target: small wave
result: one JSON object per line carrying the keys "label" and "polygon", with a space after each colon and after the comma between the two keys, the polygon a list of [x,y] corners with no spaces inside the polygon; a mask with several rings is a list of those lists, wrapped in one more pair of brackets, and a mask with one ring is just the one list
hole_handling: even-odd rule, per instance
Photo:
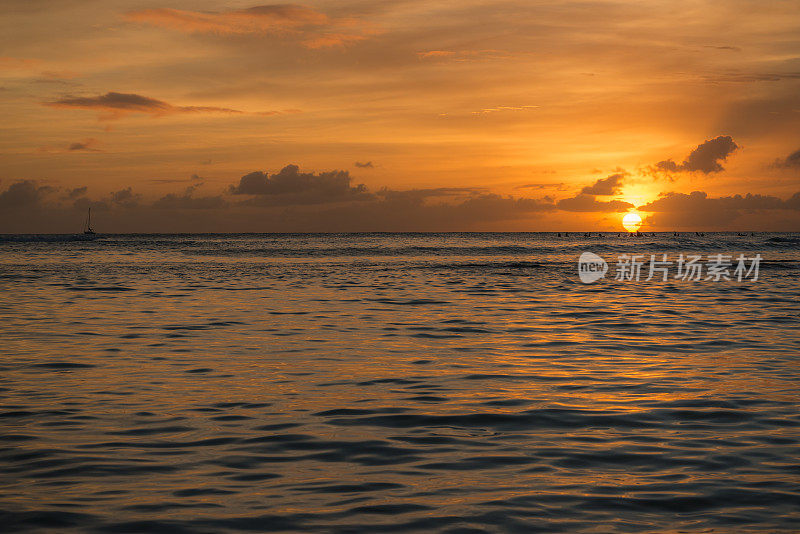
{"label": "small wave", "polygon": [[88,242],[98,240],[99,236],[94,235],[68,234],[0,234],[0,243],[57,243],[80,242]]}
{"label": "small wave", "polygon": [[81,369],[88,368],[92,368],[97,366],[90,364],[85,364],[74,362],[48,362],[46,363],[32,364],[31,367],[48,369],[63,370]]}
{"label": "small wave", "polygon": [[766,241],[770,243],[793,244],[800,244],[800,237],[790,236],[774,236],[767,239]]}
{"label": "small wave", "polygon": [[121,292],[134,291],[134,289],[132,288],[121,286],[70,286],[65,288],[66,290],[71,291],[87,291],[110,292]]}

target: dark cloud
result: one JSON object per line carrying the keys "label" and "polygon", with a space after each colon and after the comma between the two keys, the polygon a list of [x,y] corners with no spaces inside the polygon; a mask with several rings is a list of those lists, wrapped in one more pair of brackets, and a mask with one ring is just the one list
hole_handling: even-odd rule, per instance
{"label": "dark cloud", "polygon": [[80,211],[84,211],[88,208],[92,208],[96,210],[108,211],[112,209],[112,205],[108,201],[102,200],[95,200],[84,196],[80,196],[75,199],[72,205],[72,209]]}
{"label": "dark cloud", "polygon": [[88,190],[89,189],[85,186],[79,187],[68,190],[67,194],[67,198],[74,199],[80,197],[85,196]]}
{"label": "dark cloud", "polygon": [[37,149],[41,152],[48,153],[78,153],[85,152],[98,153],[103,152],[100,141],[94,138],[86,138],[80,141],[77,141],[63,145],[54,145],[42,146]]}
{"label": "dark cloud", "polygon": [[597,196],[608,196],[619,194],[621,189],[623,179],[627,173],[619,169],[621,171],[602,179],[598,179],[595,183],[590,186],[583,187],[580,193],[573,197],[562,199],[555,206],[560,210],[572,212],[623,212],[634,207],[632,204],[620,200],[600,201],[595,198]]}
{"label": "dark cloud", "polygon": [[[53,188],[26,179],[12,183],[0,194],[0,227],[9,232],[57,232],[74,227],[78,231],[87,207],[91,207],[104,232],[189,231],[428,231],[502,230],[510,228],[537,228],[551,217],[559,217],[558,212],[624,212],[634,206],[621,200],[599,201],[595,196],[584,193],[556,202],[550,197],[535,198],[502,196],[480,188],[441,188],[398,190],[384,188],[372,193],[364,187],[351,187],[349,175],[340,171],[325,173],[302,173],[293,165],[274,175],[261,174],[261,182],[254,182],[267,193],[251,193],[247,197],[265,202],[231,202],[222,195],[196,195],[203,182],[197,181],[181,191],[167,194],[151,202],[143,202],[130,186],[97,199],[88,198],[86,186],[66,189],[56,198]],[[702,191],[689,194],[671,192],[660,195],[658,199],[639,207],[654,228],[773,229],[793,227],[800,223],[800,191],[786,200],[770,195],[747,194],[712,198]],[[281,181],[288,176],[294,178],[287,183]],[[254,185],[245,180],[245,188]]]}
{"label": "dark cloud", "polygon": [[606,178],[597,180],[592,186],[587,186],[582,189],[581,194],[592,195],[611,196],[619,193],[625,174],[623,173],[618,173],[609,176]]}
{"label": "dark cloud", "polygon": [[720,50],[726,50],[739,52],[741,49],[740,47],[727,45],[704,45],[705,48],[710,48]]}
{"label": "dark cloud", "polygon": [[241,178],[238,185],[230,187],[229,192],[236,195],[254,195],[251,203],[263,205],[280,204],[284,205],[299,204],[313,204],[354,200],[366,200],[373,197],[362,183],[352,187],[350,174],[346,171],[330,171],[317,174],[300,172],[298,165],[287,165],[278,173],[270,174],[258,171],[246,175]]}
{"label": "dark cloud", "polygon": [[395,190],[384,188],[376,192],[376,196],[384,205],[390,205],[394,208],[426,207],[438,209],[478,211],[486,214],[494,208],[519,212],[550,211],[554,209],[553,201],[548,197],[537,199],[506,197],[491,193],[482,188],[437,188],[402,190]]}
{"label": "dark cloud", "polygon": [[787,168],[800,169],[800,148],[794,152],[790,154],[785,158],[777,160],[774,164],[775,167],[780,168]]}
{"label": "dark cloud", "polygon": [[577,212],[624,212],[634,207],[634,205],[620,200],[603,201],[599,201],[592,195],[581,193],[574,197],[563,199],[557,202],[557,208],[564,211]]}
{"label": "dark cloud", "polygon": [[124,189],[111,193],[111,202],[122,207],[131,208],[136,207],[139,203],[140,199],[140,195],[133,193],[132,188],[129,187]]}
{"label": "dark cloud", "polygon": [[87,138],[82,141],[78,142],[71,143],[67,148],[68,151],[85,151],[98,152],[101,150],[97,147],[99,144],[99,140],[92,138]]}
{"label": "dark cloud", "polygon": [[695,191],[689,194],[673,192],[662,193],[659,198],[647,204],[639,206],[640,210],[651,212],[680,211],[689,211],[704,208],[735,210],[748,209],[780,209],[785,207],[785,203],[778,197],[756,194],[736,195],[716,198],[708,197],[707,192]]}
{"label": "dark cloud", "polygon": [[362,162],[364,163],[356,161],[354,165],[359,168],[374,168],[372,161]]}
{"label": "dark cloud", "polygon": [[691,152],[683,162],[679,164],[672,160],[665,160],[656,164],[656,170],[668,172],[700,172],[707,174],[723,171],[725,168],[720,164],[726,160],[728,156],[740,148],[733,140],[731,136],[719,136],[701,144]]}
{"label": "dark cloud", "polygon": [[154,116],[161,116],[180,113],[216,113],[239,114],[244,112],[233,109],[209,106],[175,106],[166,102],[136,94],[132,94],[113,92],[109,92],[104,95],[89,97],[69,97],[45,103],[45,105],[58,108],[70,108],[96,110],[104,113],[103,118],[114,119],[133,113],[140,113]]}
{"label": "dark cloud", "polygon": [[34,180],[21,180],[13,183],[4,191],[0,195],[0,208],[11,210],[29,207],[39,204],[50,193],[55,190],[51,187],[38,185]]}
{"label": "dark cloud", "polygon": [[13,232],[48,232],[79,231],[87,208],[91,207],[96,219],[95,228],[102,232],[239,232],[243,231],[270,232],[427,231],[501,230],[509,223],[515,224],[555,211],[555,205],[548,199],[514,198],[491,194],[482,194],[456,199],[437,200],[426,193],[398,194],[391,192],[366,201],[342,203],[258,206],[226,203],[222,197],[198,197],[185,193],[168,194],[150,204],[142,203],[129,209],[124,209],[110,201],[94,200],[84,197],[77,198],[71,206],[46,206],[39,204],[21,212],[26,217],[14,216],[10,211],[0,209],[0,228]]}
{"label": "dark cloud", "polygon": [[181,210],[185,209],[198,210],[206,210],[222,208],[227,204],[221,196],[212,196],[194,197],[195,190],[203,184],[199,183],[188,187],[181,195],[171,193],[166,195],[155,201],[151,206],[157,209],[164,209]]}
{"label": "dark cloud", "polygon": [[442,191],[425,190],[397,191],[383,189],[372,200],[344,205],[330,205],[315,209],[309,206],[299,206],[290,211],[283,211],[286,222],[275,222],[306,231],[461,231],[490,229],[508,222],[516,222],[554,211],[555,207],[552,200],[508,197],[488,193],[474,194],[456,198],[440,198]]}
{"label": "dark cloud", "polygon": [[706,192],[694,191],[689,194],[674,192],[662,193],[658,199],[638,207],[639,210],[655,214],[651,219],[651,223],[671,227],[704,227],[725,228],[742,215],[748,213],[781,210],[800,211],[800,192],[785,200],[774,196],[755,194],[736,195],[721,197],[709,197]]}
{"label": "dark cloud", "polygon": [[487,193],[476,196],[472,196],[466,199],[457,206],[461,210],[487,218],[492,217],[507,218],[512,218],[516,215],[537,212],[552,211],[556,208],[552,200],[548,196],[541,199],[506,197],[495,194]]}
{"label": "dark cloud", "polygon": [[800,211],[800,192],[797,192],[785,201],[784,202],[784,208],[792,210]]}
{"label": "dark cloud", "polygon": [[246,201],[230,202],[222,195],[196,196],[202,182],[199,178],[181,192],[167,194],[152,202],[143,202],[130,186],[97,199],[87,198],[85,186],[67,190],[57,202],[45,204],[42,199],[52,188],[41,188],[33,182],[17,182],[0,194],[0,203],[28,205],[24,217],[12,216],[9,211],[0,209],[0,226],[8,231],[27,232],[33,231],[56,232],[75,227],[79,229],[88,207],[97,215],[97,228],[104,232],[188,231],[434,231],[502,230],[506,224],[537,224],[532,218],[556,211],[553,199],[504,196],[490,193],[484,188],[455,187],[403,190],[381,189],[372,193],[363,185],[352,186],[350,175],[345,171],[302,173],[296,165],[289,165],[276,174],[252,173],[243,177],[237,185],[228,190],[229,194],[246,196]]}

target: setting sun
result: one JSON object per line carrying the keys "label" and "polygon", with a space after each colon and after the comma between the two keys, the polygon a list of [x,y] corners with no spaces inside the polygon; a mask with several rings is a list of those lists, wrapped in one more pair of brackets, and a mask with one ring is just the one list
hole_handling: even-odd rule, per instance
{"label": "setting sun", "polygon": [[622,224],[625,229],[630,232],[635,232],[641,227],[642,223],[642,219],[638,214],[634,213],[629,213],[624,216],[622,220]]}

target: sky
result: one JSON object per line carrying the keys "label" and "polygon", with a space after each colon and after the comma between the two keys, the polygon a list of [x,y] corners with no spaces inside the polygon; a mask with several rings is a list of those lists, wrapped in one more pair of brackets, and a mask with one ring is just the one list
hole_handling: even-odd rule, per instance
{"label": "sky", "polygon": [[309,1],[302,4],[262,4],[238,0],[2,0],[0,10],[0,233],[79,232],[89,206],[99,232],[471,231],[623,231],[622,216],[631,211],[643,217],[642,231],[800,231],[800,1],[475,1]]}

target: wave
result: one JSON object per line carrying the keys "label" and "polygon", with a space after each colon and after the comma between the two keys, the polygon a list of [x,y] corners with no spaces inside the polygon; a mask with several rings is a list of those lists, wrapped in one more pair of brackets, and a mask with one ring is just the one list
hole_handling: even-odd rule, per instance
{"label": "wave", "polygon": [[0,234],[0,243],[58,243],[97,241],[100,237],[96,235],[71,234]]}

